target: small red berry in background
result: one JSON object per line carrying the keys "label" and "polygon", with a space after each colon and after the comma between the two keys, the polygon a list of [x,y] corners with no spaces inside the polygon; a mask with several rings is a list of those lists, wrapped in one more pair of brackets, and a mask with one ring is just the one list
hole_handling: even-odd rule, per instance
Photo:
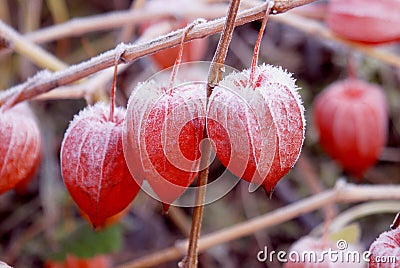
{"label": "small red berry in background", "polygon": [[332,84],[316,97],[314,104],[313,115],[316,128],[319,133],[319,142],[326,152],[334,159],[338,161],[345,171],[356,177],[361,177],[368,168],[375,164],[385,144],[387,137],[387,126],[388,116],[386,99],[382,89],[378,86],[356,79],[347,79]]}
{"label": "small red berry in background", "polygon": [[111,268],[111,262],[110,257],[104,255],[100,255],[90,258],[79,258],[73,255],[69,254],[68,254],[65,260],[66,261],[46,261],[44,267],[47,268]]}
{"label": "small red berry in background", "polygon": [[[184,47],[184,51],[182,57],[182,61],[185,62],[199,61],[203,59],[206,54],[208,45],[207,43],[207,39],[196,39],[185,43]],[[150,56],[156,63],[160,69],[164,69],[173,66],[175,59],[179,52],[179,47],[172,47],[155,53]],[[183,22],[178,25],[175,30],[184,27],[188,22]]]}
{"label": "small red berry in background", "polygon": [[[185,43],[183,47],[182,62],[186,62],[199,61],[203,59],[206,54],[208,46],[208,42],[207,38],[202,38],[200,39],[196,39]],[[188,8],[195,11],[195,7],[201,5],[201,1],[195,0],[188,1],[186,0],[154,0],[152,1],[148,1],[144,7],[145,9],[154,10],[163,10],[167,9],[176,10],[184,10]],[[173,66],[176,58],[177,58],[180,49],[178,45],[174,47],[165,49],[157,52],[151,55],[152,60],[155,62],[160,69],[164,69]],[[181,19],[174,24],[174,30],[185,27],[188,23],[192,22],[188,19]],[[157,22],[152,23],[147,23],[142,25],[140,32],[142,33]]]}
{"label": "small red berry in background", "polygon": [[19,186],[20,190],[24,191],[32,177],[33,177],[39,165],[41,153],[41,135],[35,117],[27,104],[22,103],[8,109],[0,110],[0,193],[2,193]]}
{"label": "small red berry in background", "polygon": [[139,186],[133,178],[129,170],[125,161],[122,145],[123,122],[125,114],[125,110],[121,108],[116,108],[113,118],[110,118],[110,108],[104,104],[99,103],[91,107],[88,107],[75,116],[71,122],[65,134],[61,149],[61,166],[64,182],[70,194],[81,210],[87,214],[95,228],[99,228],[103,226],[108,218],[118,213],[128,206],[135,197],[139,190]]}
{"label": "small red berry in background", "polygon": [[328,6],[328,11],[326,19],[328,25],[331,30],[340,36],[347,39],[364,43],[377,44],[400,40],[400,1],[396,0],[330,0]]}
{"label": "small red berry in background", "polygon": [[[318,237],[305,236],[294,243],[290,248],[286,257],[287,261],[283,266],[283,268],[304,268],[308,267],[319,268],[360,268],[365,267],[361,256],[359,262],[355,257],[354,259],[346,257],[356,252],[362,253],[362,249],[355,245],[349,244],[344,240],[338,240],[340,242],[326,241],[322,238]],[[336,252],[336,254],[330,254],[330,252]],[[343,244],[337,244],[343,242]]]}
{"label": "small red berry in background", "polygon": [[[372,243],[369,249],[371,256],[370,254],[369,268],[373,268],[398,267],[400,262],[400,229],[396,227],[396,229],[384,232]],[[381,262],[378,261],[381,260]]]}

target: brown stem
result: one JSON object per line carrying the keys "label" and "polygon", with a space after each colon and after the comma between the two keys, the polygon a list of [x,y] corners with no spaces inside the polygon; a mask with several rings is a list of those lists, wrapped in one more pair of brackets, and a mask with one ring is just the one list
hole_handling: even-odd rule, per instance
{"label": "brown stem", "polygon": [[296,7],[302,6],[316,1],[314,0],[277,0],[274,5],[272,9],[272,13],[274,14],[283,13],[287,11]]}
{"label": "brown stem", "polygon": [[114,121],[114,117],[115,101],[115,97],[116,85],[117,75],[118,65],[116,62],[114,69],[113,79],[111,91],[110,108],[110,114],[109,119],[110,121]]}
{"label": "brown stem", "polygon": [[[186,256],[182,261],[182,267],[187,268],[193,268],[197,267],[198,261],[198,241],[200,236],[201,226],[203,216],[207,182],[209,171],[209,167],[208,163],[211,155],[211,144],[205,141],[202,145],[201,166],[205,166],[207,167],[199,172],[198,181],[198,186],[196,192],[196,207],[194,207],[188,250]],[[207,89],[207,102],[215,86],[219,83],[222,78],[223,68],[221,68],[225,62],[226,57],[229,45],[232,38],[235,22],[240,4],[240,0],[231,0],[224,27],[215,53],[209,71]],[[206,127],[204,127],[204,139],[207,139],[207,134]]]}
{"label": "brown stem", "polygon": [[397,229],[400,225],[400,212],[398,212],[395,217],[392,224],[391,223],[390,227],[392,230]]}
{"label": "brown stem", "polygon": [[357,78],[357,71],[356,64],[357,66],[355,55],[355,54],[351,52],[353,51],[349,51],[347,54],[347,66],[348,78],[354,79]]}
{"label": "brown stem", "polygon": [[[204,203],[206,191],[206,186],[208,178],[209,171],[208,164],[206,168],[199,172],[198,179],[196,194],[196,207],[194,207],[191,228],[189,238],[189,243],[187,253],[182,262],[179,266],[186,268],[193,268],[197,267],[198,261],[198,241],[200,236],[201,226],[203,216],[204,208]],[[208,142],[203,142],[201,150],[202,153],[201,158],[201,165],[203,165],[205,161],[209,161],[211,154],[211,146]],[[204,131],[204,132],[206,136],[206,131]]]}

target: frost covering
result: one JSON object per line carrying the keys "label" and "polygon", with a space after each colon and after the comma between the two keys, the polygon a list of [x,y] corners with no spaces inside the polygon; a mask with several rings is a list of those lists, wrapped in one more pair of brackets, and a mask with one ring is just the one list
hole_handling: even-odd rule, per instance
{"label": "frost covering", "polygon": [[39,129],[37,125],[33,114],[28,105],[23,103],[5,111],[0,111],[0,193],[5,192],[19,185],[27,183],[33,176],[40,162],[41,148],[41,138]]}
{"label": "frost covering", "polygon": [[159,200],[165,204],[164,209],[181,195],[197,176],[200,158],[199,144],[202,139],[205,122],[205,114],[206,92],[205,85],[193,83],[181,84],[169,90],[169,84],[163,84],[150,80],[137,86],[129,99],[124,138],[125,153],[129,168],[135,177],[146,179],[156,194]]}
{"label": "frost covering", "polygon": [[208,109],[207,131],[209,136],[215,145],[217,156],[226,167],[237,176],[257,185],[262,185],[268,193],[272,192],[277,182],[293,167],[300,153],[304,138],[305,128],[304,110],[294,80],[291,75],[281,68],[263,64],[256,68],[254,85],[249,84],[250,68],[239,73],[233,73],[224,78],[214,90],[210,98]]}
{"label": "frost covering", "polygon": [[66,186],[72,197],[82,211],[86,213],[90,219],[94,227],[101,227],[107,218],[112,216],[123,210],[135,197],[139,189],[138,185],[130,173],[125,161],[123,152],[122,143],[123,121],[125,114],[125,110],[121,108],[115,108],[114,120],[109,120],[110,108],[103,103],[99,103],[94,106],[90,106],[81,111],[71,122],[65,134],[61,149],[61,163],[62,175]]}
{"label": "frost covering", "polygon": [[[369,266],[370,268],[387,267],[398,267],[398,262],[400,258],[400,228],[395,229],[390,231],[383,232],[371,245],[369,249],[371,253]],[[386,260],[386,263],[382,263],[376,262],[380,260]]]}

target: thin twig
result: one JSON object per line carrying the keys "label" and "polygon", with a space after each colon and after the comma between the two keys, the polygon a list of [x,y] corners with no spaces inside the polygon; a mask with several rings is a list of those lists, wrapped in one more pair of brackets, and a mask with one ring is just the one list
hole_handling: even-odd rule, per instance
{"label": "thin twig", "polygon": [[[399,201],[373,201],[371,202],[366,202],[356,206],[352,207],[341,213],[336,217],[332,221],[328,228],[328,232],[336,232],[352,222],[357,220],[363,217],[371,215],[387,213],[396,213],[399,211],[400,203]],[[325,224],[321,224],[315,228],[311,233],[313,235],[320,235],[325,228]]]}
{"label": "thin twig", "polygon": [[9,5],[7,0],[0,0],[0,19],[7,23],[9,23],[11,21]]}
{"label": "thin twig", "polygon": [[[22,101],[27,100],[60,86],[68,84],[90,75],[106,68],[113,66],[114,62],[115,48],[89,60],[68,68],[64,71],[59,71],[54,73],[48,72],[41,72],[24,83],[11,88],[0,95],[0,106],[12,95],[20,91],[24,91],[18,98],[17,103]],[[132,62],[138,58],[158,51],[170,47],[178,45],[184,29],[179,30],[146,42],[132,45],[126,45],[126,52],[122,55],[119,63],[124,62]],[[225,18],[221,18],[215,20],[202,23],[195,26],[187,36],[186,41],[201,38],[220,32],[224,24]],[[238,14],[235,26],[242,25],[252,21],[260,19],[264,16],[267,4],[263,4],[254,8],[246,9]],[[298,4],[296,0],[288,2],[287,10],[292,6],[297,6]]]}
{"label": "thin twig", "polygon": [[170,206],[170,207],[167,214],[166,214],[168,217],[184,236],[185,237],[189,237],[190,235],[191,224],[190,219],[189,217],[185,215],[184,211],[181,208],[173,206]]}
{"label": "thin twig", "polygon": [[[257,231],[289,221],[305,213],[311,212],[326,206],[331,203],[351,203],[375,200],[400,200],[400,186],[396,185],[360,185],[348,184],[343,181],[339,180],[334,188],[312,196],[260,216],[254,218],[246,222],[239,223],[233,226],[211,233],[200,238],[199,243],[199,252],[202,252],[212,247],[246,236],[250,235]],[[118,266],[118,268],[154,267],[163,263],[180,258],[183,254],[181,249],[187,245],[188,241],[184,240],[175,244],[177,245],[143,257],[128,263]]]}
{"label": "thin twig", "polygon": [[317,36],[330,41],[344,45],[352,49],[354,49],[370,57],[374,58],[391,65],[398,67],[400,67],[400,56],[397,55],[370,45],[366,45],[348,40],[342,38],[334,34],[323,24],[315,20],[302,17],[298,15],[293,12],[289,12],[283,16],[275,16],[271,19],[290,26],[306,33],[312,36]]}
{"label": "thin twig", "polygon": [[172,17],[199,17],[207,19],[213,19],[223,16],[226,12],[226,5],[219,5],[212,8],[206,6],[199,8],[187,9],[173,10],[169,8],[152,10],[148,9],[141,9],[121,11],[115,11],[104,14],[90,16],[72,19],[69,21],[58,25],[50,26],[28,34],[26,36],[30,41],[37,43],[44,43],[67,37],[81,36],[91,32],[109,30],[123,26],[128,25],[132,26],[147,21]]}
{"label": "thin twig", "polygon": [[[323,185],[320,181],[317,172],[315,171],[310,159],[309,159],[307,155],[303,152],[299,158],[297,163],[295,167],[295,169],[297,169],[301,175],[299,179],[307,185],[313,195],[324,191],[325,190]],[[329,217],[327,216],[330,215],[333,217],[338,213],[337,208],[331,204],[330,204],[325,207],[324,208],[325,213],[325,217]]]}
{"label": "thin twig", "polygon": [[4,38],[10,46],[14,48],[14,50],[29,59],[34,63],[43,68],[47,68],[51,70],[61,70],[66,69],[67,65],[53,55],[43,49],[37,45],[27,39],[21,35],[9,26],[0,20],[0,38]]}
{"label": "thin twig", "polygon": [[[198,177],[198,183],[196,193],[196,207],[194,207],[192,221],[188,250],[186,257],[182,261],[183,268],[193,268],[197,267],[198,261],[198,241],[200,236],[201,226],[203,216],[207,182],[209,173],[209,163],[211,155],[211,144],[205,141],[202,145],[201,166],[206,166],[206,168],[200,171]],[[222,80],[223,66],[224,65],[228,50],[232,37],[236,19],[240,4],[240,0],[232,0],[230,4],[223,30],[213,59],[210,68],[208,76],[207,93],[207,102],[215,86]],[[207,137],[206,127],[204,125],[203,135],[205,140]]]}
{"label": "thin twig", "polygon": [[[27,34],[27,38],[36,43],[40,43],[52,41],[58,39],[74,36],[80,36],[89,32],[108,30],[126,25],[133,25],[145,21],[170,17],[187,17],[191,18],[195,17],[199,17],[207,19],[211,19],[223,16],[226,12],[226,6],[222,4],[220,5],[213,5],[211,9],[208,5],[200,6],[197,5],[190,9],[190,5],[183,10],[172,10],[167,7],[164,9],[153,10],[141,9],[121,11],[116,11],[105,14],[91,16],[80,18],[75,18],[65,23],[47,27],[31,33]],[[274,14],[283,13],[293,8],[307,4],[316,1],[314,0],[276,0],[273,12]],[[259,5],[262,1],[253,1],[249,4]]]}
{"label": "thin twig", "polygon": [[[185,17],[200,17],[208,19],[212,19],[225,15],[226,5],[221,4],[219,5],[213,5],[211,8],[207,6],[193,10],[173,10],[169,9],[159,10],[153,10],[141,9],[130,11],[119,11],[98,15],[90,16],[82,18],[75,18],[65,23],[51,26],[39,30],[25,35],[27,39],[35,43],[41,43],[53,41],[62,38],[74,36],[81,36],[87,33],[96,31],[107,30],[127,25],[134,25],[146,21],[174,16]],[[395,54],[388,51],[384,51],[372,46],[365,45],[344,39],[332,34],[328,28],[322,24],[312,19],[308,19],[298,15],[302,14],[296,10],[290,15],[297,15],[296,18],[303,18],[302,22],[298,20],[294,21],[288,16],[280,17],[281,16],[272,17],[280,22],[287,24],[298,29],[347,46],[351,48],[359,51],[370,57],[375,58],[383,62],[396,66],[400,66],[400,57]],[[305,1],[282,1],[276,0],[275,4],[281,7],[286,3],[291,8]],[[247,0],[243,2],[243,6],[250,7],[254,7],[259,5],[260,1],[256,0]],[[280,8],[281,12],[284,9]]]}
{"label": "thin twig", "polygon": [[[132,38],[133,32],[134,34],[135,29],[134,25],[125,25],[121,30],[120,37],[119,39],[123,42],[130,42],[128,41]],[[141,9],[144,5],[146,1],[147,0],[135,0],[131,3],[130,10],[136,10]]]}
{"label": "thin twig", "polygon": [[310,3],[315,2],[314,0],[301,0],[297,1],[289,0],[282,0],[280,1],[275,1],[274,7],[272,8],[272,12],[273,14],[284,13],[291,9],[295,8],[296,7],[303,6]]}
{"label": "thin twig", "polygon": [[23,17],[22,23],[20,23],[19,28],[22,33],[31,32],[36,30],[41,27],[40,26],[41,14],[43,2],[43,0],[31,0],[33,1],[21,2],[19,4],[22,13],[24,14]]}

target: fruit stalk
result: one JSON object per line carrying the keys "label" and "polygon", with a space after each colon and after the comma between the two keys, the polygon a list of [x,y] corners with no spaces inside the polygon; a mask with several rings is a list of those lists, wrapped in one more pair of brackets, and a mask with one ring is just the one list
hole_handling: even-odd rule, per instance
{"label": "fruit stalk", "polygon": [[250,80],[250,84],[254,86],[254,78],[257,66],[259,55],[259,53],[261,42],[265,29],[271,9],[274,5],[274,0],[270,0],[269,2],[268,0],[268,5],[265,16],[264,16],[257,39],[253,54],[253,57],[251,65]]}
{"label": "fruit stalk", "polygon": [[181,42],[179,48],[178,55],[173,66],[170,82],[169,90],[171,91],[174,86],[175,79],[180,65],[182,61],[184,44],[186,37],[188,33],[196,24],[196,22],[195,22],[191,24],[187,25],[181,39]]}
{"label": "fruit stalk", "polygon": [[[231,40],[240,3],[240,0],[232,0],[230,3],[229,10],[221,36],[209,70],[207,89],[207,101],[212,92],[213,88],[217,85],[222,78],[223,68],[221,68],[224,64],[228,49]],[[206,187],[209,171],[209,165],[205,165],[207,167],[200,171],[198,177],[198,187],[196,193],[196,207],[194,207],[189,243],[187,254],[182,261],[182,267],[187,268],[197,267],[198,259],[198,245],[204,208],[204,203],[206,191]],[[201,166],[205,166],[202,164],[208,163],[211,155],[211,143],[207,142],[203,142],[201,150],[202,153],[201,158]],[[207,139],[207,132],[205,127],[204,130],[204,139]]]}
{"label": "fruit stalk", "polygon": [[125,46],[122,44],[121,44],[116,47],[116,52],[114,62],[114,68],[113,77],[112,86],[110,94],[110,113],[109,120],[112,122],[114,122],[115,99],[116,84],[117,80],[118,68],[118,64],[121,57],[125,51]]}

